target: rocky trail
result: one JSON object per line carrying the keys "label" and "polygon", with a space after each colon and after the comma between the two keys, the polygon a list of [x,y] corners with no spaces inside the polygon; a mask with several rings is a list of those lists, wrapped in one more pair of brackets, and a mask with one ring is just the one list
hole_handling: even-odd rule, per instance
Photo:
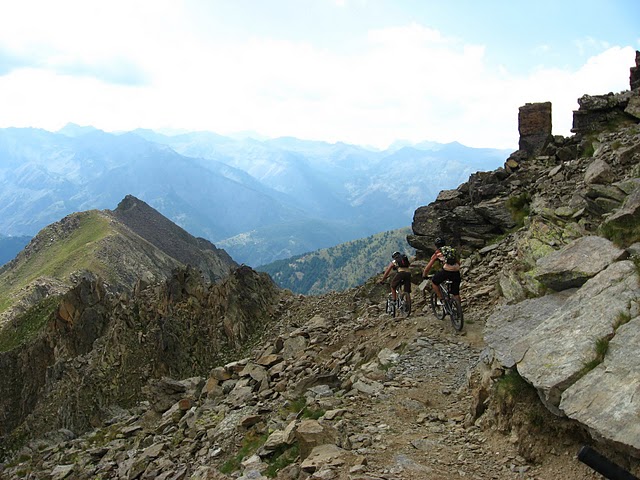
{"label": "rocky trail", "polygon": [[[395,344],[402,354],[391,356],[388,369],[383,373],[367,375],[379,382],[383,388],[370,394],[347,399],[345,421],[351,434],[351,451],[360,458],[346,476],[315,476],[311,478],[348,478],[354,480],[385,479],[439,479],[462,478],[485,479],[548,479],[552,478],[579,479],[602,478],[577,460],[576,456],[581,444],[570,432],[565,436],[547,437],[547,432],[537,432],[536,437],[528,440],[508,431],[499,431],[498,425],[469,424],[469,415],[474,399],[470,386],[471,372],[481,359],[482,345],[482,325],[477,312],[466,311],[466,327],[462,334],[455,332],[447,319],[439,320],[432,315],[427,304],[419,296],[414,302],[414,312],[408,317],[393,319],[385,315],[369,317],[368,323],[378,323],[368,336],[366,326],[361,330],[363,342],[387,340],[391,348]],[[520,453],[519,443],[536,444],[536,460],[527,459]]]}

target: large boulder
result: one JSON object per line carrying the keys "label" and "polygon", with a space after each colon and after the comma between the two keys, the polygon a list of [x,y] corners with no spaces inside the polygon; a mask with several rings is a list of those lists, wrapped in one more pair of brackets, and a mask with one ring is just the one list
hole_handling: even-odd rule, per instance
{"label": "large boulder", "polygon": [[[546,406],[555,413],[561,414],[559,407],[563,392],[576,382],[584,373],[585,364],[596,358],[596,340],[610,338],[615,334],[615,325],[620,315],[637,316],[640,296],[640,285],[633,262],[625,260],[613,264],[588,281],[555,312],[518,341],[512,348],[512,355],[517,365],[520,375],[535,387]],[[629,402],[630,398],[619,395],[609,399],[610,403]],[[621,387],[628,379],[624,374],[611,381],[619,382]]]}
{"label": "large boulder", "polygon": [[571,386],[563,393],[560,408],[567,416],[587,426],[594,436],[608,439],[636,454],[640,451],[640,358],[637,354],[637,349],[640,344],[640,320],[637,316],[633,321],[619,327],[610,343],[603,363],[598,366]]}
{"label": "large boulder", "polygon": [[577,239],[560,249],[537,260],[534,276],[537,281],[556,291],[578,287],[584,284],[588,279],[593,277],[613,262],[623,259],[628,255],[626,251],[615,246],[611,241],[599,236],[585,236]]}
{"label": "large boulder", "polygon": [[513,349],[521,339],[534,329],[553,315],[560,309],[575,290],[566,290],[566,291],[545,296],[526,300],[513,305],[507,305],[495,310],[487,320],[484,331],[484,339],[488,349],[492,352],[491,356],[497,360],[501,365],[507,368],[513,368],[522,357],[522,352]]}

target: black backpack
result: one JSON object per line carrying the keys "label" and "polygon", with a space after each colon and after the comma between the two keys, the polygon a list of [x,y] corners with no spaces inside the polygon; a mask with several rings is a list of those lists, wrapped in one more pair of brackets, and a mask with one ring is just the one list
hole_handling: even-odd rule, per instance
{"label": "black backpack", "polygon": [[401,255],[401,256],[397,258],[396,262],[398,267],[402,267],[404,268],[409,267],[410,263],[408,257],[404,254]]}

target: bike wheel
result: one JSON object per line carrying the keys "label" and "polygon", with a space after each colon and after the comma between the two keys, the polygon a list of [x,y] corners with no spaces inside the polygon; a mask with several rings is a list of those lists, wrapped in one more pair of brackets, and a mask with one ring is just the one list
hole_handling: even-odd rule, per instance
{"label": "bike wheel", "polygon": [[411,303],[409,295],[405,292],[403,292],[400,297],[400,306],[401,304],[400,311],[403,313],[408,316],[410,314],[411,310]]}
{"label": "bike wheel", "polygon": [[391,297],[387,299],[386,308],[386,313],[390,314],[393,317],[395,317],[396,311],[396,302],[398,301],[394,301]]}
{"label": "bike wheel", "polygon": [[438,301],[437,303],[438,298],[435,292],[431,292],[430,302],[431,308],[435,317],[440,320],[444,319],[445,313],[443,305],[438,305]]}
{"label": "bike wheel", "polygon": [[456,331],[461,331],[463,327],[464,323],[463,314],[461,303],[459,299],[452,298],[450,303],[451,311],[450,315],[451,319],[452,325]]}

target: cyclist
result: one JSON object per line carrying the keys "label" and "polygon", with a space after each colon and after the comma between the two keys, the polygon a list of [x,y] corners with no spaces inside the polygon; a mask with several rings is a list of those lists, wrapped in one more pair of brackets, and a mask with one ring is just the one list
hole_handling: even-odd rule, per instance
{"label": "cyclist", "polygon": [[397,251],[392,254],[392,260],[386,268],[382,278],[379,283],[382,284],[392,271],[396,269],[397,273],[394,276],[391,282],[391,292],[393,300],[396,301],[396,289],[399,285],[404,284],[404,290],[407,294],[407,301],[410,302],[411,284],[411,275],[409,267],[410,263],[406,255]]}
{"label": "cyclist", "polygon": [[423,278],[426,278],[429,272],[438,260],[442,265],[442,269],[433,275],[432,282],[433,289],[441,303],[442,301],[442,293],[439,286],[443,281],[448,280],[452,281],[450,294],[459,302],[461,301],[459,292],[461,280],[459,259],[454,248],[447,246],[443,238],[439,237],[434,241],[436,249],[429,262],[425,267],[423,271]]}

